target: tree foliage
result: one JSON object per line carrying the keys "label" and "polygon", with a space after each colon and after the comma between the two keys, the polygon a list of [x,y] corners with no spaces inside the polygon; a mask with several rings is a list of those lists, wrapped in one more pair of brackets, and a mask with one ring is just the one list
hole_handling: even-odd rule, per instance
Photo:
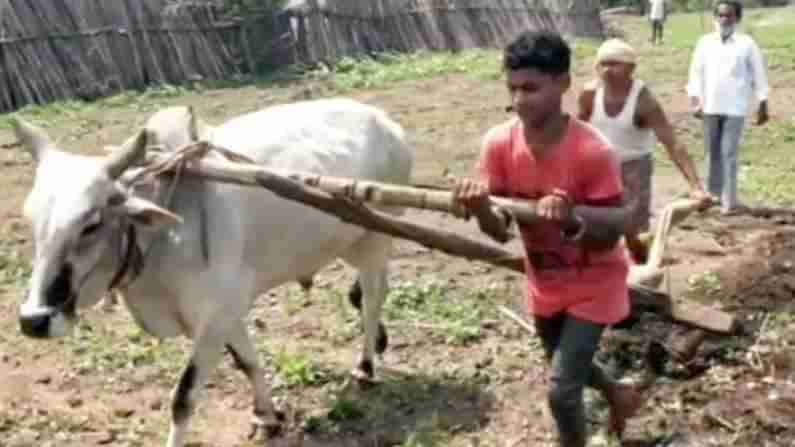
{"label": "tree foliage", "polygon": [[283,7],[287,4],[288,0],[173,0],[170,6],[170,10],[178,10],[182,8],[211,8],[225,16],[230,17],[246,17],[246,16],[267,14]]}
{"label": "tree foliage", "polygon": [[266,13],[281,8],[287,3],[287,0],[222,0],[226,13],[230,15],[241,16],[249,16],[247,15]]}
{"label": "tree foliage", "polygon": [[[716,0],[666,0],[670,7],[675,11],[687,12],[707,10],[711,9]],[[601,0],[601,5],[603,9],[625,6],[632,7],[641,12],[646,11],[648,7],[649,0]],[[746,6],[760,6],[764,7],[777,6],[784,6],[788,4],[790,0],[747,0],[742,3]]]}

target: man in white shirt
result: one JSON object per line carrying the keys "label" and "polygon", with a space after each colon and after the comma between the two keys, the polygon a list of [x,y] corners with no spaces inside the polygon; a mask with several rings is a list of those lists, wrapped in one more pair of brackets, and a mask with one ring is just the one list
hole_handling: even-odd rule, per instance
{"label": "man in white shirt", "polygon": [[652,35],[650,40],[652,44],[662,44],[663,38],[664,23],[666,18],[666,0],[649,0],[650,5],[649,18],[652,28]]}
{"label": "man in white shirt", "polygon": [[687,88],[692,110],[697,117],[703,117],[706,155],[708,160],[707,191],[720,198],[723,214],[732,214],[743,209],[737,197],[737,151],[745,121],[754,97],[758,100],[757,124],[762,125],[769,120],[767,102],[769,89],[764,60],[759,48],[751,37],[735,30],[742,17],[742,6],[738,1],[722,0],[717,2],[714,11],[716,32],[703,36],[697,44],[691,64],[689,82]]}

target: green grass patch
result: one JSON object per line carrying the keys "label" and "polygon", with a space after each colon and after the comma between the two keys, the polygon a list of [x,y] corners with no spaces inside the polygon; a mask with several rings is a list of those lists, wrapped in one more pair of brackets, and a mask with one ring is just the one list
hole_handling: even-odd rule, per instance
{"label": "green grass patch", "polygon": [[[453,74],[463,74],[477,79],[490,80],[500,79],[502,75],[501,62],[501,51],[497,49],[470,49],[457,52],[444,51],[438,52],[420,51],[409,53],[384,53],[377,56],[360,58],[344,57],[330,67],[310,71],[306,77],[310,79],[330,79],[333,89],[339,92],[361,89],[382,88],[394,83],[424,79]],[[591,57],[595,54],[599,42],[589,39],[578,39],[571,42],[574,55],[574,65],[581,59]]]}
{"label": "green grass patch", "polygon": [[305,387],[322,385],[330,380],[331,374],[316,364],[307,356],[303,354],[290,352],[286,350],[280,350],[273,354],[273,363],[280,380],[275,388],[291,388],[301,386]]}
{"label": "green grass patch", "polygon": [[[366,389],[337,383],[332,385],[327,402],[322,410],[306,418],[303,429],[307,432],[320,435],[336,435],[350,433],[363,433],[384,439],[386,444],[405,446],[447,446],[454,433],[460,431],[476,431],[479,427],[479,415],[486,412],[493,403],[493,397],[472,381],[461,377],[452,378],[439,374],[427,375],[419,373],[403,376],[386,375],[378,386]],[[451,407],[469,407],[469,411],[458,413],[450,411]]]}
{"label": "green grass patch", "polygon": [[189,351],[175,339],[160,341],[148,335],[136,326],[128,324],[111,327],[103,325],[93,326],[85,320],[81,320],[73,333],[61,340],[70,353],[69,358],[76,370],[88,374],[122,371],[126,370],[131,372],[143,366],[155,365],[162,374],[161,378],[170,382],[176,379],[186,363]]}
{"label": "green grass patch", "polygon": [[772,121],[763,127],[751,126],[750,117],[740,148],[740,157],[741,163],[739,175],[740,192],[751,201],[760,201],[782,203],[792,203],[795,199],[795,182],[793,182],[793,172],[795,172],[795,158],[792,153],[792,149],[795,145],[795,119],[789,118]]}
{"label": "green grass patch", "polygon": [[384,311],[386,320],[421,323],[443,338],[445,343],[464,344],[479,340],[482,336],[481,320],[495,317],[494,298],[497,292],[495,288],[473,289],[463,289],[446,282],[432,280],[423,282],[404,281],[392,285]]}
{"label": "green grass patch", "polygon": [[484,79],[496,79],[500,77],[499,51],[487,49],[474,49],[458,52],[435,52],[421,51],[410,53],[384,53],[374,57],[355,58],[346,56],[333,64],[330,68],[312,70],[306,75],[310,79],[329,79],[335,90],[344,91],[382,87],[397,82],[430,78],[448,74],[461,73]]}
{"label": "green grass patch", "polygon": [[[625,39],[637,47],[641,52],[642,58],[638,70],[641,78],[658,82],[677,79],[684,86],[691,57],[696,44],[701,36],[714,31],[712,9],[704,12],[683,13],[670,15],[665,27],[665,44],[660,46],[651,46],[648,42],[651,27],[645,18],[633,18],[620,20]],[[753,36],[766,56],[770,71],[781,70],[784,76],[792,77],[792,70],[795,66],[795,38],[792,33],[792,25],[795,21],[795,7],[769,8],[748,9],[739,29]]]}
{"label": "green grass patch", "polygon": [[4,239],[0,241],[0,286],[12,288],[23,289],[29,278],[31,273],[31,265],[28,259],[18,250],[18,246],[9,240]]}
{"label": "green grass patch", "polygon": [[11,114],[0,116],[0,129],[10,129],[12,116],[18,116],[37,125],[46,128],[53,127],[69,122],[80,121],[87,115],[103,110],[124,108],[144,113],[153,111],[162,107],[165,101],[181,97],[189,93],[202,89],[201,84],[175,86],[167,84],[148,87],[142,90],[129,90],[110,96],[91,101],[75,99],[68,99],[41,105],[36,104],[28,105]]}
{"label": "green grass patch", "polygon": [[304,431],[311,433],[337,433],[341,431],[345,425],[353,424],[365,418],[367,409],[365,403],[360,400],[351,399],[344,397],[335,397],[325,414],[309,416],[304,423]]}
{"label": "green grass patch", "polygon": [[[795,8],[785,7],[783,8],[765,8],[747,9],[743,20],[740,25],[739,30],[752,35],[762,47],[768,47],[791,46],[795,40],[792,35],[792,25],[795,20]],[[679,13],[670,15],[665,25],[665,47],[673,47],[681,49],[692,49],[701,36],[714,30],[714,18],[711,9],[701,12]],[[624,23],[625,38],[629,40],[647,42],[651,31],[648,21],[644,18],[635,18]]]}
{"label": "green grass patch", "polygon": [[697,296],[706,298],[707,297],[717,295],[722,289],[721,279],[718,274],[713,271],[707,271],[705,272],[691,275],[687,280],[689,288],[689,291]]}
{"label": "green grass patch", "polygon": [[404,442],[399,447],[427,447],[444,446],[449,445],[452,436],[445,427],[440,426],[438,422],[438,416],[432,415],[433,416],[411,431]]}

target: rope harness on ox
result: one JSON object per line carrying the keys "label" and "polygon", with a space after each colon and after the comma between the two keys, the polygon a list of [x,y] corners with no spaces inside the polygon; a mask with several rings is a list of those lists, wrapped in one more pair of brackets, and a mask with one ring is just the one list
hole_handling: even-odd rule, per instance
{"label": "rope harness on ox", "polygon": [[[188,144],[172,152],[168,158],[159,162],[145,165],[132,176],[124,181],[126,189],[131,192],[135,190],[136,186],[159,181],[158,177],[171,176],[163,206],[168,209],[172,208],[174,195],[181,178],[184,166],[192,160],[200,159],[212,152],[229,161],[251,164],[255,163],[250,159],[223,148],[212,145],[206,141],[197,141]],[[120,265],[109,284],[108,291],[122,290],[134,282],[143,270],[146,258],[151,247],[145,252],[138,243],[138,231],[132,223],[126,223],[121,241],[120,258]],[[202,194],[200,204],[200,225],[202,252],[205,262],[209,262],[209,256],[207,239],[206,208]],[[148,150],[165,153],[161,146],[150,146]]]}
{"label": "rope harness on ox", "polygon": [[128,224],[126,231],[122,238],[122,251],[120,267],[114,275],[108,287],[108,291],[117,290],[122,290],[131,284],[140,274],[143,269],[144,263],[144,258],[143,253],[137,242],[137,231],[132,224]]}

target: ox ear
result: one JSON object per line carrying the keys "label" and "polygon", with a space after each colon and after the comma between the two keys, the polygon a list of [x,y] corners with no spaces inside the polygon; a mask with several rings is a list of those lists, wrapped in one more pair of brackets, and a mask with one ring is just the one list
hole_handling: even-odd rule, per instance
{"label": "ox ear", "polygon": [[28,151],[37,163],[43,158],[47,150],[53,145],[51,141],[44,131],[37,127],[25,121],[18,117],[12,117],[11,122],[15,133],[20,142]]}
{"label": "ox ear", "polygon": [[146,228],[154,229],[164,225],[178,223],[182,223],[183,219],[179,216],[147,200],[137,197],[131,196],[127,196],[120,204],[111,206],[113,210],[128,217],[137,225]]}

